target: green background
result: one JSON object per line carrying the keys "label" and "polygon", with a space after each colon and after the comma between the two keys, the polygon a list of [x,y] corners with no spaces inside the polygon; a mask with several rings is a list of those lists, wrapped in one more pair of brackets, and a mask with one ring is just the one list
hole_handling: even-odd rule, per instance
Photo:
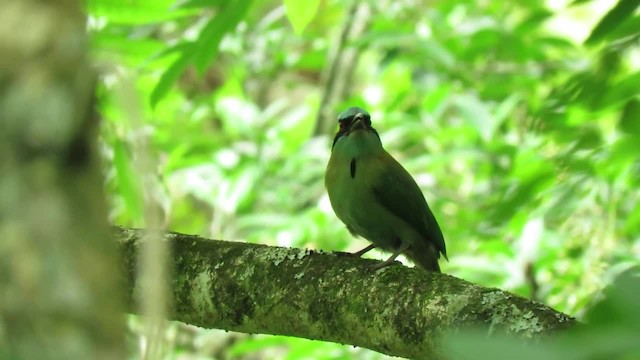
{"label": "green background", "polygon": [[[339,46],[356,54],[356,62],[336,65],[350,77],[340,78],[347,91],[327,109],[333,116],[350,105],[367,108],[386,148],[416,178],[441,225],[450,260],[441,264],[444,272],[489,287],[497,287],[536,299],[584,321],[602,296],[600,292],[620,274],[638,265],[640,256],[640,18],[637,1],[422,1],[418,0],[362,2],[370,13],[362,20],[351,13],[355,3],[335,0],[235,1],[207,0],[92,0],[86,3],[94,57],[99,77],[99,111],[102,117],[101,138],[113,224],[144,227],[143,194],[163,209],[167,229],[214,238],[338,251],[357,251],[368,243],[351,237],[332,212],[322,183],[334,129],[324,132],[317,113],[327,88],[334,54]],[[378,353],[341,345],[292,338],[228,333],[173,323],[166,332],[166,358],[186,359],[215,358],[386,358]],[[154,160],[151,171],[141,172],[136,159],[141,142]],[[366,27],[356,38],[340,39],[344,28],[364,20]],[[627,305],[612,305],[604,310],[608,322]],[[131,318],[132,339],[140,335],[136,318]],[[634,292],[619,297],[638,301],[639,289]],[[613,344],[609,338],[587,344]],[[138,348],[132,345],[131,356],[136,359]],[[584,350],[587,359],[595,353]]]}

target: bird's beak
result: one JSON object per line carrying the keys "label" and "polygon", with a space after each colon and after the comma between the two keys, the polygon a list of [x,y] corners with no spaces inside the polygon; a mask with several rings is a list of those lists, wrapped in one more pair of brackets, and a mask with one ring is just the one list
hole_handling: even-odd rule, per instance
{"label": "bird's beak", "polygon": [[367,127],[363,120],[364,118],[363,114],[356,114],[354,121],[351,126],[350,129],[350,131],[358,130],[359,129],[365,130],[368,128]]}

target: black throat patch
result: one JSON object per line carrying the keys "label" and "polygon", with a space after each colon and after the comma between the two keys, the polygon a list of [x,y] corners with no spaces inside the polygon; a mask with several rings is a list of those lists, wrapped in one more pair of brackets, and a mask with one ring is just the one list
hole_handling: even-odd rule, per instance
{"label": "black throat patch", "polygon": [[350,173],[352,178],[355,178],[356,170],[356,160],[357,159],[353,158],[350,163]]}

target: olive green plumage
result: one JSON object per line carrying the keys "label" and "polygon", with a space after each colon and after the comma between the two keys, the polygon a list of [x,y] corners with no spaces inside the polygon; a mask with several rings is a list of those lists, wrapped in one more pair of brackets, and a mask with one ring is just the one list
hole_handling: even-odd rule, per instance
{"label": "olive green plumage", "polygon": [[407,257],[423,268],[433,271],[440,271],[438,260],[441,253],[446,259],[446,249],[444,239],[438,224],[429,207],[419,187],[409,173],[390,155],[384,150],[377,131],[371,127],[370,115],[364,109],[353,107],[341,113],[338,118],[340,127],[334,139],[331,156],[326,170],[325,183],[333,209],[338,217],[347,227],[352,234],[362,236],[373,244],[357,254],[361,255],[375,246],[393,253],[386,261],[376,266],[378,268],[391,264],[400,253],[404,253]]}

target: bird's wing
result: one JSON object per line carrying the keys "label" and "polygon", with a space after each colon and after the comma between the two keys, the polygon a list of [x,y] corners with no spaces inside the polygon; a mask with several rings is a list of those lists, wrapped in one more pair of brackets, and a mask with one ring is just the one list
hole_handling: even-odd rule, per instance
{"label": "bird's wing", "polygon": [[380,160],[384,162],[384,166],[380,166],[379,169],[383,169],[381,174],[372,185],[374,195],[380,204],[412,226],[428,240],[432,242],[441,253],[446,257],[446,249],[444,239],[441,230],[420,189],[409,173],[392,157],[388,153],[384,152]]}

